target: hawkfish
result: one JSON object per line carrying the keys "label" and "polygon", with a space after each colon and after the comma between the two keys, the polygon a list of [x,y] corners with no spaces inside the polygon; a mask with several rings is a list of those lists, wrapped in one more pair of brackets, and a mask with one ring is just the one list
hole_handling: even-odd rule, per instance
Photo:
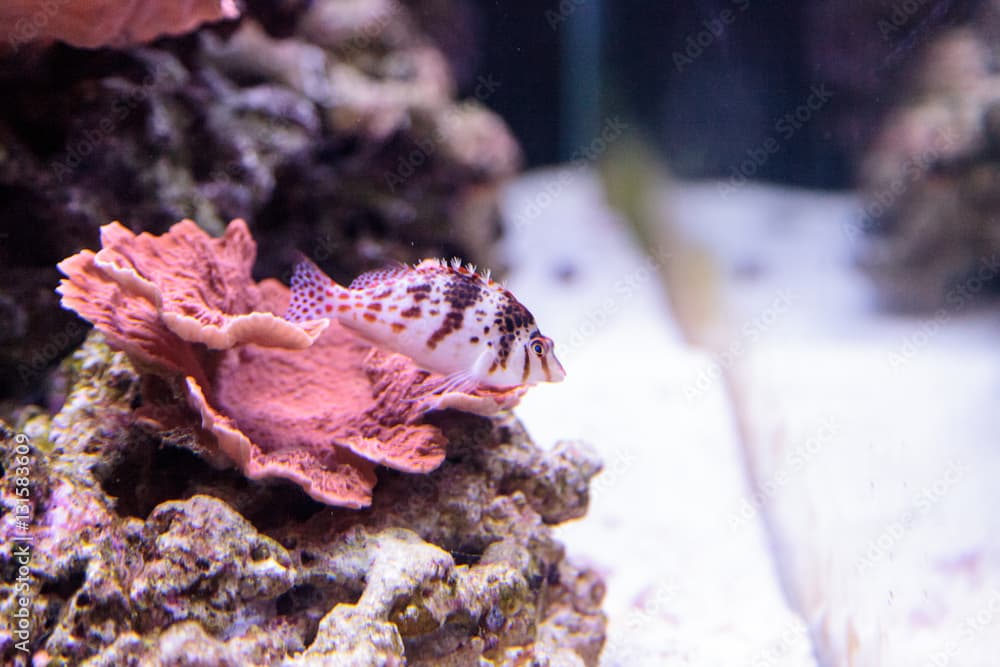
{"label": "hawkfish", "polygon": [[292,296],[285,318],[294,322],[326,318],[334,320],[376,346],[406,355],[425,371],[442,374],[448,378],[441,391],[472,391],[480,387],[502,389],[564,380],[565,371],[556,357],[552,340],[541,334],[532,313],[502,285],[457,260],[425,259],[413,266],[400,264],[364,273],[345,288],[304,257],[295,266],[291,280]]}

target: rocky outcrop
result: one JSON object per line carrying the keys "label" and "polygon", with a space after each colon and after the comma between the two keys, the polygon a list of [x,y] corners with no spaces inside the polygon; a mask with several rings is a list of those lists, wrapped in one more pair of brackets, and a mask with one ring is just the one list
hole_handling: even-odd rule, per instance
{"label": "rocky outcrop", "polygon": [[[417,665],[514,664],[535,659],[551,665],[595,665],[604,639],[603,584],[597,574],[573,565],[552,535],[552,525],[585,514],[589,483],[601,466],[580,443],[564,442],[548,453],[536,448],[509,412],[490,418],[445,410],[426,416],[448,441],[444,463],[425,476],[383,470],[371,507],[359,511],[320,505],[287,481],[250,482],[235,469],[215,469],[197,453],[204,435],[195,427],[162,430],[141,416],[142,406],[164,387],[156,379],[139,374],[124,353],[111,350],[96,333],[65,365],[72,388],[61,411],[54,416],[24,411],[15,431],[4,425],[0,567],[16,575],[15,537],[25,528],[33,537],[24,591],[8,576],[0,584],[0,618],[7,623],[23,596],[32,610],[28,644],[31,656],[91,665],[143,664],[155,658],[162,665],[341,665],[404,664]],[[18,444],[29,460],[30,514],[17,524]],[[5,661],[21,657],[10,624],[0,626],[0,650]]]}

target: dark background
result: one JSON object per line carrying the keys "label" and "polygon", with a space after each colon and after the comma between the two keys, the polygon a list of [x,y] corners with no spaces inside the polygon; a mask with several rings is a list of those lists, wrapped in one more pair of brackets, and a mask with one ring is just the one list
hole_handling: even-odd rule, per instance
{"label": "dark background", "polygon": [[[391,141],[266,120],[285,117],[285,107],[262,103],[248,116],[235,93],[259,82],[252,76],[225,77],[200,59],[200,36],[185,35],[134,48],[86,50],[61,45],[0,60],[0,335],[0,399],[28,391],[40,403],[45,375],[81,340],[86,328],[58,305],[56,262],[84,247],[96,248],[98,226],[119,218],[157,234],[182,217],[196,216],[203,225],[242,216],[253,220],[259,245],[259,276],[283,274],[293,247],[316,247],[342,258],[338,276],[352,276],[384,257],[461,256],[484,263],[502,225],[492,210],[467,204],[466,192],[497,184],[516,172],[516,151],[500,124],[491,127],[485,151],[439,151],[399,193],[385,188],[385,177],[426,138],[430,122],[399,126]],[[433,40],[449,58],[463,98],[476,98],[499,114],[520,142],[526,168],[566,162],[591,143],[608,121],[623,121],[681,178],[738,178],[817,188],[883,187],[858,178],[859,166],[890,109],[905,108],[926,49],[951,26],[969,26],[994,60],[1000,43],[1000,5],[984,0],[874,0],[778,2],[759,0],[705,0],[679,3],[597,0],[404,0],[413,12],[391,33],[402,42],[368,40],[367,49],[398,48]],[[909,286],[950,238],[957,256],[992,239],[1000,170],[992,108],[982,108],[983,145],[934,164],[933,190],[918,182],[884,214],[858,224],[885,237],[899,229],[900,247],[883,252],[886,284]],[[190,75],[184,86],[165,83],[151,91],[67,180],[54,179],[48,164],[114,111],[108,108],[157,62],[175,62]],[[247,13],[279,37],[289,36],[311,0],[246,0]],[[789,137],[778,130],[784,118],[807,104],[817,87],[831,93]],[[461,212],[476,219],[453,224],[477,230],[479,247],[462,246],[445,226]],[[934,221],[917,245],[910,244],[907,224]],[[969,202],[958,217],[948,206],[951,191]],[[889,174],[907,154],[894,145],[888,153]],[[237,30],[233,22],[204,28],[223,37]],[[282,93],[320,114],[310,101],[285,86]],[[748,160],[767,146],[773,149],[747,173]],[[270,130],[272,125],[309,139],[300,143]],[[934,284],[943,284],[957,270],[945,265]],[[168,107],[175,126],[159,121]],[[245,146],[262,159],[242,159]],[[451,158],[472,154],[470,163]]]}
{"label": "dark background", "polygon": [[[924,42],[947,27],[966,22],[984,2],[919,0],[832,2],[766,2],[762,0],[702,0],[698,2],[666,2],[571,0],[561,3],[502,2],[467,0],[459,5],[460,19],[439,30],[425,16],[425,25],[446,47],[467,96],[474,96],[477,77],[490,76],[502,83],[497,92],[482,100],[508,122],[522,143],[528,167],[564,161],[598,132],[604,119],[619,116],[638,128],[678,175],[688,177],[732,177],[749,152],[773,136],[781,147],[754,175],[757,180],[824,188],[842,188],[852,186],[852,164],[878,127],[881,112],[896,100],[894,90],[912,68]],[[820,84],[834,96],[788,139],[779,136],[775,124],[808,100],[811,88]],[[718,29],[727,9],[733,20]],[[690,63],[674,57],[695,54]]]}

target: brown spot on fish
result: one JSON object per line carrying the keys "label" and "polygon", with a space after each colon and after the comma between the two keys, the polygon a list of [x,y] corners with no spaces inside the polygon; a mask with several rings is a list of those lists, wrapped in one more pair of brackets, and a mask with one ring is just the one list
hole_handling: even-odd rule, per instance
{"label": "brown spot on fish", "polygon": [[543,371],[545,374],[547,381],[551,381],[552,377],[551,378],[551,373],[548,367],[547,356],[541,356],[540,358]]}
{"label": "brown spot on fish", "polygon": [[469,342],[473,344],[478,343],[480,339],[479,338],[478,336],[472,336],[471,338],[470,336]]}
{"label": "brown spot on fish", "polygon": [[530,357],[527,343],[523,346],[524,352],[524,362],[522,374],[522,384],[526,382],[529,374],[530,368]]}
{"label": "brown spot on fish", "polygon": [[438,344],[446,337],[453,332],[461,328],[464,317],[462,311],[452,310],[445,315],[441,324],[431,335],[427,342],[427,346],[434,350]]}
{"label": "brown spot on fish", "polygon": [[368,312],[364,312],[363,315],[364,319],[369,322],[375,322],[377,318],[375,314]]}
{"label": "brown spot on fish", "polygon": [[478,304],[483,292],[482,288],[475,282],[465,278],[456,278],[448,282],[444,291],[443,296],[444,300],[448,302],[453,310],[464,310]]}
{"label": "brown spot on fish", "polygon": [[372,303],[368,304],[367,309],[370,310],[375,311],[377,312],[382,310],[382,305],[383,304],[375,302],[377,303]]}
{"label": "brown spot on fish", "polygon": [[343,312],[347,311],[351,309],[351,306],[346,304],[341,304],[343,305],[338,306],[338,311]]}
{"label": "brown spot on fish", "polygon": [[400,311],[400,315],[404,317],[411,318],[416,318],[422,316],[422,310],[417,304],[405,310]]}
{"label": "brown spot on fish", "polygon": [[345,291],[341,292],[338,296],[339,299],[344,300],[349,299],[351,296],[349,292]]}
{"label": "brown spot on fish", "polygon": [[397,322],[391,323],[391,328],[394,333],[398,333],[405,329],[407,325]]}
{"label": "brown spot on fish", "polygon": [[482,296],[482,288],[474,281],[465,276],[454,276],[448,281],[443,291],[443,299],[449,304],[450,309],[445,315],[439,327],[432,333],[427,342],[429,348],[434,349],[444,338],[461,328],[464,321],[464,311],[476,305]]}
{"label": "brown spot on fish", "polygon": [[390,312],[396,311],[398,308],[398,306],[394,304],[387,306],[387,311]]}
{"label": "brown spot on fish", "polygon": [[435,316],[439,314],[441,312],[437,309],[430,309],[427,313],[431,316]]}
{"label": "brown spot on fish", "polygon": [[507,362],[510,355],[512,345],[514,341],[514,333],[505,333],[499,338],[498,343],[497,358],[502,368],[507,368]]}
{"label": "brown spot on fish", "polygon": [[374,295],[374,298],[382,299],[388,296],[392,293],[392,289],[393,288],[389,287]]}

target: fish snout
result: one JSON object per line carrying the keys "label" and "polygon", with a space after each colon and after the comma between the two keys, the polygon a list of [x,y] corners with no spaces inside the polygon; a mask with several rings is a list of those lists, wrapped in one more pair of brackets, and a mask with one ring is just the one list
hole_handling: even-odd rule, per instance
{"label": "fish snout", "polygon": [[553,353],[550,356],[551,365],[550,363],[550,374],[549,381],[554,383],[562,381],[566,376],[566,372],[560,361],[556,357]]}

